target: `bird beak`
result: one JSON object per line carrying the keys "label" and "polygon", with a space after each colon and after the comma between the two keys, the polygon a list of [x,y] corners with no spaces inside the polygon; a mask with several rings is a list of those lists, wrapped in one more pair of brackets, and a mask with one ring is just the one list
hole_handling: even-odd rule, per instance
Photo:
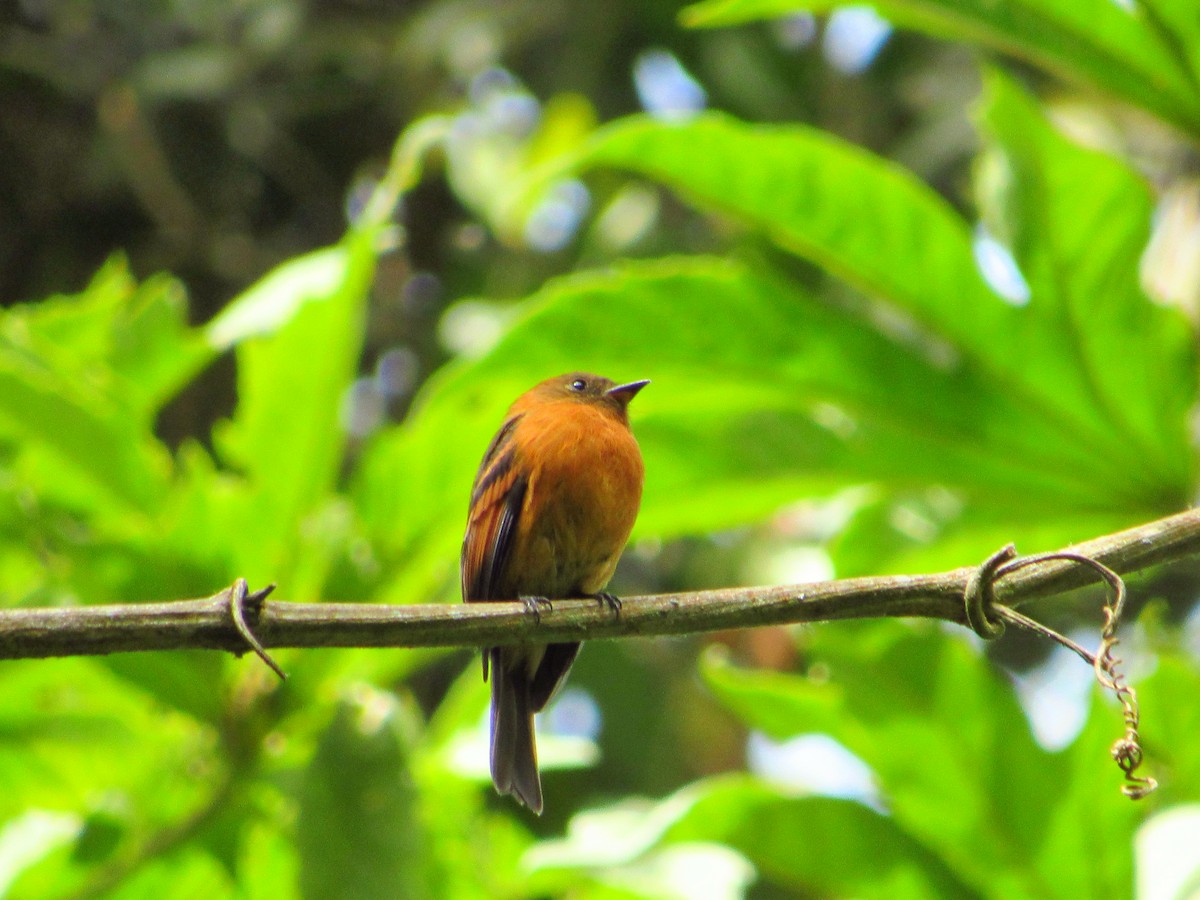
{"label": "bird beak", "polygon": [[627,405],[633,398],[643,388],[651,382],[648,380],[642,380],[618,385],[607,390],[605,395],[614,397],[620,401],[623,405]]}

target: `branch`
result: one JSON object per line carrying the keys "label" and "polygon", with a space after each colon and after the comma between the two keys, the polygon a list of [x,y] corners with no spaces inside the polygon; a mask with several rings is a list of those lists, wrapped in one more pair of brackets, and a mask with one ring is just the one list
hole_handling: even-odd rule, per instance
{"label": "branch", "polygon": [[[520,643],[585,640],[631,636],[674,635],[767,625],[884,617],[925,617],[965,624],[964,592],[976,566],[930,575],[859,578],[800,585],[726,589],[625,598],[619,617],[594,601],[557,601],[536,620],[521,603],[374,605],[370,604],[263,602],[267,590],[247,597],[236,585],[208,598],[170,602],[0,611],[0,659],[39,658],[144,651],[207,648],[242,654],[250,649],[240,617],[265,647],[480,647]],[[1200,509],[1190,511],[1072,546],[1070,551],[1087,556],[1122,574],[1200,553]],[[1096,570],[1069,560],[1038,561],[998,578],[993,592],[997,601],[1011,606],[1099,581]]]}

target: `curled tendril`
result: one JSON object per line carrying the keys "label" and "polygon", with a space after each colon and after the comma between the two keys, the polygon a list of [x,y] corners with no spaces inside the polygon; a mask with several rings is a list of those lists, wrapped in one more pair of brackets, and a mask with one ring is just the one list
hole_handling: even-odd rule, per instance
{"label": "curled tendril", "polygon": [[[1126,589],[1123,579],[1115,572],[1092,557],[1069,551],[1059,551],[1018,558],[1014,545],[1008,544],[984,561],[968,580],[964,593],[964,611],[967,624],[982,638],[989,640],[999,637],[1007,622],[1035,632],[1053,640],[1073,651],[1092,666],[1099,684],[1114,694],[1123,707],[1125,734],[1112,745],[1110,754],[1125,775],[1126,782],[1121,789],[1123,794],[1135,800],[1145,797],[1157,788],[1157,782],[1152,778],[1135,774],[1144,759],[1138,731],[1140,715],[1135,691],[1127,683],[1120,667],[1122,660],[1113,653],[1119,641],[1116,632],[1126,599]],[[1098,650],[1093,654],[1068,638],[1011,608],[995,602],[994,586],[999,579],[1022,568],[1053,560],[1066,560],[1090,567],[1108,584],[1113,595],[1104,608],[1105,621]]]}

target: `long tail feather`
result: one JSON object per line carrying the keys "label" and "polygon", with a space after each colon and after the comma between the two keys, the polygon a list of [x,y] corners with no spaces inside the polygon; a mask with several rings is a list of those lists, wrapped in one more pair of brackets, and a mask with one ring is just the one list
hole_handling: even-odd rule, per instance
{"label": "long tail feather", "polygon": [[494,647],[488,651],[491,658],[492,712],[491,768],[493,781],[498,792],[512,795],[534,812],[541,815],[543,803],[537,760],[533,716],[530,698],[530,679],[520,661],[509,658],[514,652]]}

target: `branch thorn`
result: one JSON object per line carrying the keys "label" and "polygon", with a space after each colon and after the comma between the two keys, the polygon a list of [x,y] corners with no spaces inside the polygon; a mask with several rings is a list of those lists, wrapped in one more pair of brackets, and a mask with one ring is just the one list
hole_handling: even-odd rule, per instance
{"label": "branch thorn", "polygon": [[257,618],[260,613],[265,599],[275,588],[274,583],[249,594],[245,578],[237,578],[230,590],[229,597],[230,615],[235,628],[243,639],[263,662],[282,680],[286,680],[287,675],[265,649],[261,643],[254,635],[247,624],[245,612],[248,607],[253,617]]}

